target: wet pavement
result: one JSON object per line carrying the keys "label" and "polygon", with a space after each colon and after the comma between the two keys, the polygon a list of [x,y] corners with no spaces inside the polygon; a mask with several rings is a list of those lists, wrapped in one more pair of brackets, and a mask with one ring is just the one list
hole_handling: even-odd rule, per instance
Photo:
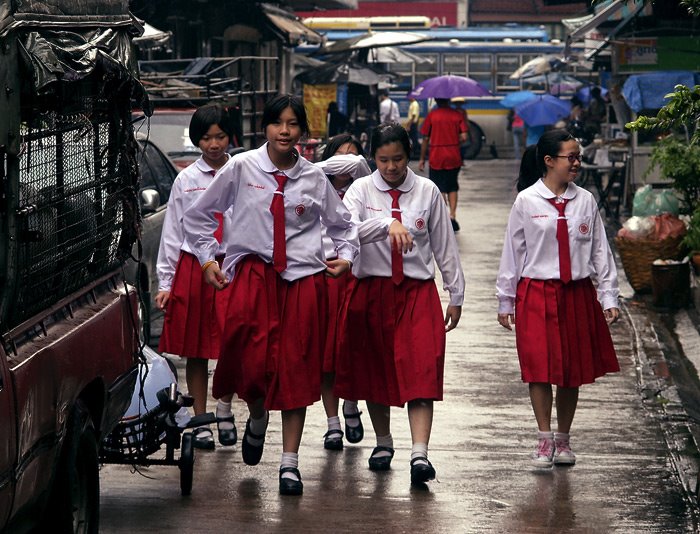
{"label": "wet pavement", "polygon": [[[392,409],[395,455],[391,472],[370,472],[366,461],[375,443],[368,416],[364,414],[365,440],[338,453],[322,449],[325,419],[321,402],[309,409],[300,454],[300,468],[305,485],[303,497],[280,497],[276,481],[281,451],[280,413],[272,413],[263,461],[253,468],[242,463],[239,446],[197,453],[192,496],[180,497],[178,468],[166,466],[142,468],[138,474],[126,466],[107,465],[102,468],[101,532],[221,532],[235,530],[247,532],[483,532],[514,533],[543,532],[654,532],[697,532],[697,506],[694,500],[697,454],[682,399],[683,389],[670,371],[666,352],[678,351],[678,333],[664,327],[663,318],[651,313],[643,300],[625,303],[622,318],[612,329],[622,371],[581,388],[579,407],[572,431],[572,445],[579,459],[573,468],[531,469],[528,458],[535,444],[536,427],[529,403],[526,385],[521,382],[513,335],[496,323],[495,281],[505,225],[514,194],[512,184],[518,165],[515,160],[482,160],[470,162],[460,177],[461,190],[458,218],[463,229],[457,234],[467,281],[466,302],[459,327],[448,335],[445,375],[445,402],[437,403],[429,456],[439,475],[426,491],[409,487],[410,436],[405,410]],[[237,400],[233,406],[241,436],[247,414],[244,404]],[[184,390],[184,367],[177,361],[181,386]],[[623,295],[632,297],[631,288],[623,281]],[[693,374],[689,366],[686,379],[692,384]],[[691,319],[687,338],[692,339]]]}

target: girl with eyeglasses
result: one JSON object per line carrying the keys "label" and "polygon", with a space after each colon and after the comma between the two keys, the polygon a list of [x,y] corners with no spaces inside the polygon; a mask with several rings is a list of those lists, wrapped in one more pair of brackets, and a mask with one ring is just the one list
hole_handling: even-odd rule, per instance
{"label": "girl with eyeglasses", "polygon": [[[569,444],[569,434],[577,405],[580,386],[594,381],[605,374],[620,371],[609,328],[619,317],[617,272],[595,198],[590,192],[575,185],[574,181],[581,167],[580,144],[565,130],[557,129],[544,133],[536,145],[528,147],[523,156],[518,183],[518,195],[512,208],[506,232],[497,282],[498,322],[510,331],[516,324],[516,343],[523,381],[529,383],[529,394],[538,427],[538,443],[532,458],[533,466],[549,468],[553,465],[574,465],[576,458]],[[556,407],[557,423],[556,432],[552,432],[551,417],[553,403]],[[555,400],[552,385],[557,385]]]}

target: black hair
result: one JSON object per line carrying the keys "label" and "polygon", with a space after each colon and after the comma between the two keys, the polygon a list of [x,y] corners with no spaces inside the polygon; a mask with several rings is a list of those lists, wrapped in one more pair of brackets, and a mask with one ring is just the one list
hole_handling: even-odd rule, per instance
{"label": "black hair", "polygon": [[537,150],[536,159],[537,167],[542,176],[546,175],[547,169],[544,159],[547,156],[553,157],[558,155],[558,153],[561,148],[562,143],[577,140],[571,133],[564,129],[553,129],[543,133],[537,144]]}
{"label": "black hair", "polygon": [[542,175],[538,169],[536,157],[537,145],[535,144],[527,146],[522,156],[516,187],[518,192],[519,192],[533,185]]}
{"label": "black hair", "polygon": [[262,125],[263,131],[269,125],[278,120],[284,110],[288,107],[292,109],[299,123],[301,129],[302,135],[309,135],[309,128],[306,110],[302,101],[299,97],[289,94],[281,94],[268,101],[265,105],[262,118]]}
{"label": "black hair", "polygon": [[374,159],[377,150],[382,146],[395,142],[397,142],[401,144],[408,159],[410,159],[411,149],[411,143],[407,132],[401,125],[394,123],[377,126],[372,130],[370,140],[370,156]]}
{"label": "black hair", "polygon": [[345,134],[339,134],[329,139],[329,140],[325,147],[320,160],[327,160],[335,154],[339,148],[347,143],[353,144],[358,151],[358,154],[364,156],[364,151],[360,142],[351,134],[343,133]]}
{"label": "black hair", "polygon": [[335,112],[339,110],[338,105],[336,101],[333,101],[329,103],[327,108],[327,112],[332,113],[330,112]]}
{"label": "black hair", "polygon": [[191,118],[189,128],[189,135],[190,139],[195,146],[199,146],[199,142],[207,133],[212,125],[217,125],[228,136],[231,141],[233,140],[235,131],[234,124],[228,109],[219,103],[211,103],[199,107],[194,113]]}

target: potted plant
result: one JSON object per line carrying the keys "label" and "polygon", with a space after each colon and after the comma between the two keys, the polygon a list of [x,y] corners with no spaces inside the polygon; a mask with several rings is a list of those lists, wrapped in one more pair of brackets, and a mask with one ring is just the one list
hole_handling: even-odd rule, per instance
{"label": "potted plant", "polygon": [[693,213],[688,226],[687,232],[683,239],[682,244],[684,246],[689,250],[689,255],[693,264],[696,274],[700,273],[700,206]]}

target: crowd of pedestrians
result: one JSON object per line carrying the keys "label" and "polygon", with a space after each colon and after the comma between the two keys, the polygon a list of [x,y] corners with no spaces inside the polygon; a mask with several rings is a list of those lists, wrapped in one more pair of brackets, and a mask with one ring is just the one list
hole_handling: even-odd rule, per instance
{"label": "crowd of pedestrians", "polygon": [[[280,410],[283,428],[278,490],[285,495],[303,494],[299,454],[307,407],[322,399],[329,425],[321,446],[333,452],[363,440],[365,432],[358,402],[365,400],[376,442],[367,463],[374,472],[390,469],[395,450],[390,425],[391,407],[406,407],[412,438],[410,481],[421,486],[437,477],[428,455],[435,401],[442,400],[446,334],[459,324],[466,287],[455,235],[460,147],[468,136],[466,116],[441,99],[423,121],[419,171],[429,162],[429,179],[412,172],[408,164],[416,148],[417,117],[402,126],[393,117],[395,103],[386,95],[382,102],[386,118],[369,133],[369,158],[377,170],[371,173],[362,142],[343,132],[329,139],[321,161],[315,164],[301,157],[295,147],[308,130],[306,111],[299,97],[281,94],[267,102],[261,120],[267,141],[259,148],[228,157],[226,148],[230,134],[225,108],[215,104],[202,107],[193,116],[189,134],[203,155],[177,177],[160,247],[158,305],[166,311],[160,350],[187,358],[187,385],[195,400],[195,419],[206,407],[208,359],[217,359],[213,382],[219,444],[229,446],[238,440],[230,402],[234,394],[248,405],[248,415],[240,447],[244,463],[256,466],[263,456],[270,411]],[[568,439],[580,386],[618,368],[607,325],[617,319],[617,281],[599,214],[589,194],[573,183],[581,163],[579,144],[563,130],[545,133],[523,156],[519,193],[509,220],[498,279],[498,322],[509,330],[518,318],[516,336],[523,381],[528,383],[539,434],[533,460],[540,467],[576,462]],[[214,448],[213,431],[204,424],[194,430],[195,447]],[[437,265],[450,302],[443,312],[435,280]],[[551,432],[552,385],[556,385],[557,431]],[[591,278],[598,279],[597,296]],[[344,430],[339,415],[341,398]]]}

